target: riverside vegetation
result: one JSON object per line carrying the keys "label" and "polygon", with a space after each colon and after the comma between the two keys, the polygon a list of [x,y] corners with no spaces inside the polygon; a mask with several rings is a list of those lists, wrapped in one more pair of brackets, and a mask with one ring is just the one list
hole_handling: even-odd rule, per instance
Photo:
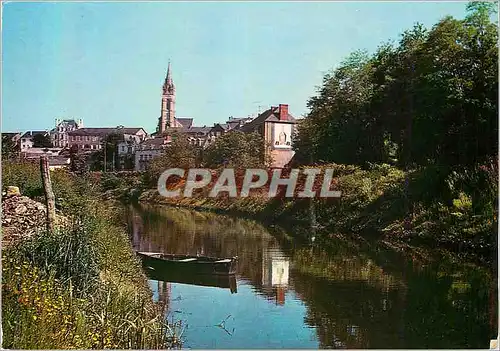
{"label": "riverside vegetation", "polygon": [[[164,306],[154,303],[139,261],[135,256],[125,230],[120,226],[118,214],[109,202],[103,203],[100,194],[100,183],[90,176],[75,176],[65,171],[52,171],[52,180],[58,212],[68,219],[66,225],[58,227],[53,233],[42,229],[30,237],[7,244],[2,253],[2,313],[3,347],[18,349],[61,349],[120,348],[149,349],[177,347],[181,345],[181,323],[168,323],[164,314]],[[3,161],[2,174],[2,184],[19,186],[21,194],[43,202],[43,191],[38,165],[29,163],[16,163]]]}
{"label": "riverside vegetation", "polygon": [[[314,201],[316,221],[324,228],[316,234],[323,238],[348,232],[381,240],[441,247],[450,251],[463,253],[490,263],[496,258],[498,195],[498,23],[490,21],[495,13],[495,4],[475,2],[467,5],[468,15],[463,19],[445,17],[429,30],[419,25],[403,33],[399,43],[384,43],[373,55],[360,51],[354,53],[332,72],[326,75],[317,95],[309,100],[310,113],[299,123],[294,139],[295,156],[291,164],[294,168],[307,167],[334,168],[336,177],[334,187],[343,192],[342,199],[318,199]],[[200,151],[181,138],[175,139],[169,153],[154,159],[134,196],[142,201],[161,203],[253,215],[271,221],[283,220],[287,223],[309,223],[311,202],[303,199],[267,198],[266,190],[253,192],[249,198],[207,197],[205,191],[198,191],[193,198],[161,198],[155,189],[159,174],[167,168],[210,167],[217,173],[224,167],[239,169],[265,167],[267,163],[262,154],[263,139],[239,132],[231,132],[217,139],[208,149]],[[172,178],[170,186],[182,188],[183,180]]]}

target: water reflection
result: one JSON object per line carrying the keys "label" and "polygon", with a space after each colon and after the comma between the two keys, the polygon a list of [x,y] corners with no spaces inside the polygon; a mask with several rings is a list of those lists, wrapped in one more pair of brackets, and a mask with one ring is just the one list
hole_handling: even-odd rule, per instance
{"label": "water reflection", "polygon": [[270,295],[274,295],[276,299],[276,304],[282,306],[285,304],[285,299],[289,276],[289,258],[278,248],[268,248],[263,252],[262,267],[262,285],[265,291]]}
{"label": "water reflection", "polygon": [[[234,283],[237,287],[237,294],[231,294],[231,283],[195,281],[188,277],[150,275],[153,289],[158,297],[168,302],[168,311],[178,313],[190,324],[187,333],[188,347],[203,348],[486,348],[496,333],[497,317],[495,280],[485,271],[472,266],[451,264],[445,262],[419,263],[413,259],[404,258],[376,247],[362,248],[343,241],[336,242],[327,250],[320,247],[306,247],[296,244],[286,236],[269,230],[252,221],[171,208],[140,207],[131,208],[129,214],[130,234],[135,248],[139,250],[181,254],[197,254],[220,257],[239,256],[237,276]],[[229,316],[224,325],[230,330],[229,334],[216,327]]]}

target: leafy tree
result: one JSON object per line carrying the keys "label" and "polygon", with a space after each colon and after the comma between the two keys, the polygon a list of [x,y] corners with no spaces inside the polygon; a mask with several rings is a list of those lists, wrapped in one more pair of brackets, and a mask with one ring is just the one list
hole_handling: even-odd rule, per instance
{"label": "leafy tree", "polygon": [[92,154],[89,158],[92,170],[110,171],[119,169],[120,165],[118,155],[118,143],[123,141],[123,134],[113,133],[105,136],[101,146],[101,149],[92,153]]}
{"label": "leafy tree", "polygon": [[52,148],[53,146],[53,144],[49,135],[48,134],[44,134],[38,133],[33,136],[33,147],[42,148]]}
{"label": "leafy tree", "polygon": [[265,143],[263,138],[257,132],[251,133],[244,133],[240,131],[233,131],[224,134],[216,139],[215,142],[208,146],[203,153],[203,162],[206,167],[215,168],[219,167],[244,168],[256,168],[268,166],[270,160],[265,157]]}
{"label": "leafy tree", "polygon": [[174,131],[165,136],[171,139],[171,143],[167,146],[162,154],[152,159],[147,168],[146,173],[146,181],[151,184],[156,184],[161,173],[170,168],[180,168],[187,169],[196,167],[197,161],[198,148],[190,144],[186,135],[180,132]]}
{"label": "leafy tree", "polygon": [[381,45],[373,55],[360,51],[352,53],[337,69],[325,76],[317,95],[308,101],[310,112],[298,129],[294,145],[298,157],[307,162],[332,162],[364,165],[369,162],[396,162],[399,166],[407,168],[437,164],[450,168],[471,167],[497,155],[498,141],[498,26],[490,20],[495,9],[493,4],[475,2],[467,5],[468,15],[462,20],[446,16],[429,30],[418,24],[403,33],[397,44],[389,43]]}
{"label": "leafy tree", "polygon": [[2,138],[2,142],[1,146],[2,154],[2,159],[6,160],[11,159],[17,158],[19,154],[20,148],[18,143],[15,143],[10,135],[4,135],[3,133]]}
{"label": "leafy tree", "polygon": [[78,152],[78,146],[76,145],[72,145],[69,150],[70,162],[70,171],[73,172],[78,175],[82,175],[87,173],[89,169],[89,165],[87,161],[87,157],[81,153]]}

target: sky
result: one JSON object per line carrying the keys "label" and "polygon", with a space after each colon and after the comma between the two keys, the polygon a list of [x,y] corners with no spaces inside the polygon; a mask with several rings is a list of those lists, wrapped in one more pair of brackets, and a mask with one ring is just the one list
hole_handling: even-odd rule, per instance
{"label": "sky", "polygon": [[299,117],[307,113],[307,100],[315,95],[324,75],[336,67],[353,51],[363,49],[373,53],[380,44],[389,40],[398,40],[400,34],[418,21],[429,28],[445,16],[464,18],[466,2],[439,2],[105,2],[9,3],[2,6],[2,131],[48,130],[54,127],[55,119],[82,118],[86,127],[113,127],[120,125],[145,128],[149,132],[154,132],[160,112],[161,90],[169,60],[172,66],[172,75],[176,88],[176,117],[194,117],[194,125],[201,126],[226,121],[229,116],[240,117],[254,115],[280,103],[288,104],[291,115]]}

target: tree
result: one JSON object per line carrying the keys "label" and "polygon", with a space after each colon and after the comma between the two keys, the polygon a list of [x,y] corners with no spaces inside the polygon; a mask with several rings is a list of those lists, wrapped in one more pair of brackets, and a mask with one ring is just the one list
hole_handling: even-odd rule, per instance
{"label": "tree", "polygon": [[178,168],[189,169],[197,166],[197,160],[198,148],[194,146],[189,142],[186,134],[175,131],[164,136],[170,138],[171,140],[170,144],[165,148],[162,154],[152,159],[146,170],[146,181],[151,184],[156,184],[161,173],[170,168]]}
{"label": "tree", "polygon": [[438,164],[446,168],[468,167],[486,161],[497,154],[498,142],[498,26],[491,21],[494,5],[486,3],[472,3],[466,6],[469,13],[465,19],[459,20],[448,16],[441,20],[429,30],[418,24],[411,29],[404,32],[397,44],[382,44],[372,56],[359,51],[352,54],[336,69],[325,76],[317,95],[308,101],[309,113],[298,129],[294,144],[297,156],[307,162],[331,162],[363,165],[368,162],[396,162],[400,167],[409,168]]}
{"label": "tree", "polygon": [[52,148],[53,144],[49,135],[47,134],[38,133],[33,136],[33,147],[42,148]]}
{"label": "tree", "polygon": [[105,136],[102,142],[101,149],[97,151],[93,152],[89,159],[90,159],[91,169],[94,170],[110,171],[118,169],[120,165],[118,155],[118,143],[123,141],[123,134],[112,133]]}
{"label": "tree", "polygon": [[269,166],[270,160],[265,157],[265,142],[261,135],[256,132],[252,133],[244,133],[240,131],[231,131],[219,137],[203,151],[203,162],[206,167],[215,168],[221,167],[242,168],[256,168]]}
{"label": "tree", "polygon": [[87,157],[84,155],[78,152],[78,146],[76,145],[72,145],[69,150],[70,162],[70,171],[73,172],[78,175],[83,175],[87,173],[89,169],[89,165],[87,161]]}
{"label": "tree", "polygon": [[19,154],[20,149],[19,144],[14,142],[11,135],[8,135],[2,134],[2,142],[1,146],[2,154],[2,159],[7,160],[16,158]]}

